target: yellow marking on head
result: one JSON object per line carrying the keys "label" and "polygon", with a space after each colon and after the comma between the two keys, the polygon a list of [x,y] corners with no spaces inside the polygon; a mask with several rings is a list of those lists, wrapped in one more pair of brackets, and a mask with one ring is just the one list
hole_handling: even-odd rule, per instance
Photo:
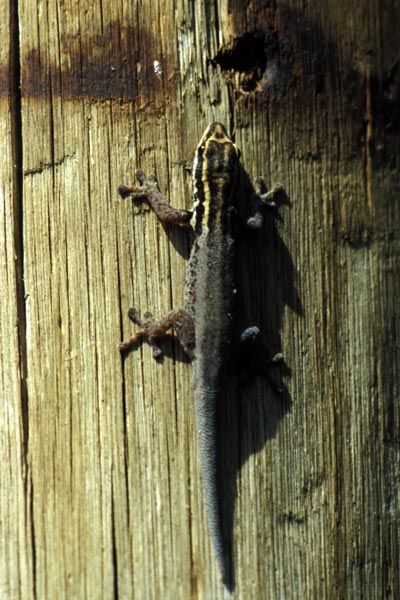
{"label": "yellow marking on head", "polygon": [[[225,200],[223,196],[226,183],[228,178],[232,177],[234,170],[231,163],[239,154],[237,148],[227,133],[225,127],[220,123],[212,123],[206,130],[199,145],[202,151],[203,162],[202,163],[202,178],[204,198],[203,203],[204,212],[202,222],[204,227],[208,227],[211,209],[214,208],[216,215],[216,224],[220,220],[222,208]],[[223,151],[218,155],[218,149]]]}

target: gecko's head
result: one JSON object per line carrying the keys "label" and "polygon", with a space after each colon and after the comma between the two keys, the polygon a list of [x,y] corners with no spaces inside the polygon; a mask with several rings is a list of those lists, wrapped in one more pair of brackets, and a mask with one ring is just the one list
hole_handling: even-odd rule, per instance
{"label": "gecko's head", "polygon": [[214,142],[221,145],[226,144],[230,145],[235,151],[238,158],[240,153],[233,141],[227,132],[225,127],[222,123],[218,122],[213,122],[208,126],[204,132],[202,137],[199,143],[197,151],[201,150],[208,142]]}
{"label": "gecko's head", "polygon": [[206,129],[201,139],[197,148],[193,165],[193,178],[195,183],[200,180],[204,181],[222,178],[228,180],[233,184],[236,177],[237,167],[240,154],[238,149],[222,124],[218,122],[212,122]]}

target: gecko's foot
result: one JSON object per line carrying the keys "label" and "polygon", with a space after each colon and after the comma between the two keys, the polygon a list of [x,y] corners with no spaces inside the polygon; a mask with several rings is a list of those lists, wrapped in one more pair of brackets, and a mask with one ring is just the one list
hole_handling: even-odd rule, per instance
{"label": "gecko's foot", "polygon": [[[260,357],[260,362],[265,366],[275,366],[284,363],[284,356],[282,352],[278,352],[271,356],[271,353],[261,339],[260,329],[256,326],[250,326],[242,332],[240,340],[244,348],[254,356]],[[269,355],[270,359],[265,357]]]}
{"label": "gecko's foot", "polygon": [[253,203],[256,208],[254,213],[246,222],[247,226],[253,229],[260,229],[263,223],[262,207],[266,206],[270,208],[275,208],[277,205],[275,200],[278,195],[284,193],[284,188],[282,184],[278,183],[273,186],[270,190],[266,190],[263,180],[259,177],[257,177],[254,186],[255,192],[253,195]]}
{"label": "gecko's foot", "polygon": [[139,169],[135,172],[136,177],[139,182],[140,186],[130,186],[122,185],[118,186],[118,192],[123,198],[130,196],[133,200],[140,201],[145,199],[151,194],[155,192],[159,192],[157,181],[155,175],[146,176],[143,171]]}
{"label": "gecko's foot", "polygon": [[284,357],[283,353],[279,352],[280,353],[276,353],[271,359],[270,364],[273,365],[279,364],[283,362],[284,362]]}
{"label": "gecko's foot", "polygon": [[128,340],[120,343],[119,348],[122,354],[129,351],[142,339],[147,340],[152,349],[153,357],[158,358],[162,355],[162,351],[155,342],[156,336],[155,334],[156,322],[152,314],[149,312],[144,313],[143,318],[140,318],[139,312],[134,308],[130,308],[128,311],[128,316],[133,323],[139,326],[139,330]]}
{"label": "gecko's foot", "polygon": [[259,338],[260,334],[260,329],[256,326],[250,326],[245,329],[242,333],[240,339],[241,343],[253,343]]}
{"label": "gecko's foot", "polygon": [[142,339],[146,340],[152,349],[153,357],[157,359],[162,356],[162,351],[157,342],[162,338],[167,336],[169,331],[173,330],[190,360],[194,359],[194,347],[195,343],[194,324],[192,316],[186,311],[182,309],[174,309],[168,312],[165,316],[158,320],[155,320],[151,312],[145,312],[142,319],[135,308],[131,308],[128,312],[129,319],[139,328],[131,339],[121,343],[119,347],[121,352],[125,353],[131,349]]}
{"label": "gecko's foot", "polygon": [[255,181],[255,188],[256,194],[263,204],[269,207],[276,207],[275,197],[280,194],[284,191],[283,185],[279,183],[273,185],[271,189],[267,191],[264,191],[265,187],[262,178],[257,177]]}
{"label": "gecko's foot", "polygon": [[242,371],[242,381],[245,386],[249,385],[255,377],[261,376],[266,378],[274,391],[277,395],[281,395],[283,391],[283,387],[281,382],[276,380],[272,373],[271,369],[284,364],[284,355],[280,352],[273,352],[269,345],[265,343],[257,326],[253,325],[245,329],[240,336],[240,346],[236,352],[236,359]]}

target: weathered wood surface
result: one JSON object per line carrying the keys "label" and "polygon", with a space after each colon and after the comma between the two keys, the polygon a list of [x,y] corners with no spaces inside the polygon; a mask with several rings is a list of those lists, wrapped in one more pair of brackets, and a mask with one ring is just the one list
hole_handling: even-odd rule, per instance
{"label": "weathered wood surface", "polygon": [[285,354],[284,397],[278,400],[264,380],[245,387],[237,377],[228,377],[220,411],[225,520],[233,554],[236,598],[329,598],[399,598],[399,296],[399,34],[394,6],[359,0],[350,7],[342,0],[308,3],[254,2],[246,9],[239,3],[132,2],[128,3],[27,2],[0,4],[3,35],[0,42],[2,159],[0,184],[2,220],[0,237],[1,341],[0,598],[130,598],[225,598],[211,550],[201,493],[189,368],[179,348],[169,345],[163,365],[155,364],[146,345],[122,362],[116,345],[132,331],[125,312],[132,305],[159,315],[182,303],[187,240],[177,232],[166,233],[151,213],[136,209],[116,195],[117,184],[131,182],[136,167],[155,173],[174,205],[190,208],[189,166],[199,137],[209,121],[220,120],[234,130],[246,173],[284,184],[290,201],[266,219],[263,232],[239,247],[240,296],[244,299],[243,326],[256,320],[267,337]]}

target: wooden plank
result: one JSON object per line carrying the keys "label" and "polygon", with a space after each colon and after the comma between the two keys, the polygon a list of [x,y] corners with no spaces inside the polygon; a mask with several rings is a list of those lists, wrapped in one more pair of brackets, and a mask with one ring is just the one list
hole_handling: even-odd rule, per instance
{"label": "wooden plank", "polygon": [[[185,266],[189,243],[178,231],[165,231],[153,214],[117,197],[119,183],[131,183],[136,167],[156,173],[161,187],[175,206],[190,208],[190,164],[200,135],[209,121],[220,120],[233,129],[250,182],[258,175],[284,184],[289,201],[266,216],[263,230],[238,243],[238,297],[242,299],[241,326],[257,323],[274,349],[285,352],[284,398],[276,398],[267,381],[258,379],[248,387],[236,373],[225,376],[220,408],[222,485],[225,491],[224,517],[234,570],[234,598],[394,598],[399,595],[398,414],[399,245],[398,170],[398,37],[395,18],[376,1],[358,0],[350,13],[344,2],[315,2],[300,10],[295,3],[253,3],[252,7],[231,9],[224,4],[118,3],[20,2],[21,111],[11,118],[7,85],[2,88],[2,259],[0,266],[3,312],[0,331],[3,347],[0,425],[5,469],[1,470],[1,594],[15,598],[222,598],[228,595],[220,581],[209,540],[198,465],[189,367],[179,347],[169,344],[163,365],[155,364],[146,345],[122,361],[116,346],[133,330],[125,313],[129,305],[161,315],[182,303]],[[12,168],[19,118],[22,132],[22,191]],[[7,74],[9,45],[0,45],[0,68]],[[243,192],[238,213],[247,213],[247,197]],[[2,7],[3,24],[10,21],[6,8]],[[18,274],[23,256],[23,280]]]}
{"label": "wooden plank", "polygon": [[[8,35],[1,36],[0,49],[1,80],[0,89],[0,142],[2,158],[0,180],[0,278],[1,300],[0,329],[1,351],[0,384],[0,453],[2,467],[0,471],[0,504],[1,508],[0,525],[0,597],[5,598],[34,598],[34,589],[31,508],[31,488],[27,463],[28,430],[26,416],[26,366],[24,358],[23,298],[22,263],[23,259],[20,228],[21,198],[17,165],[20,148],[18,136],[18,67],[15,52],[18,46],[17,30],[11,26]],[[9,5],[0,4],[0,23],[12,23]]]}

